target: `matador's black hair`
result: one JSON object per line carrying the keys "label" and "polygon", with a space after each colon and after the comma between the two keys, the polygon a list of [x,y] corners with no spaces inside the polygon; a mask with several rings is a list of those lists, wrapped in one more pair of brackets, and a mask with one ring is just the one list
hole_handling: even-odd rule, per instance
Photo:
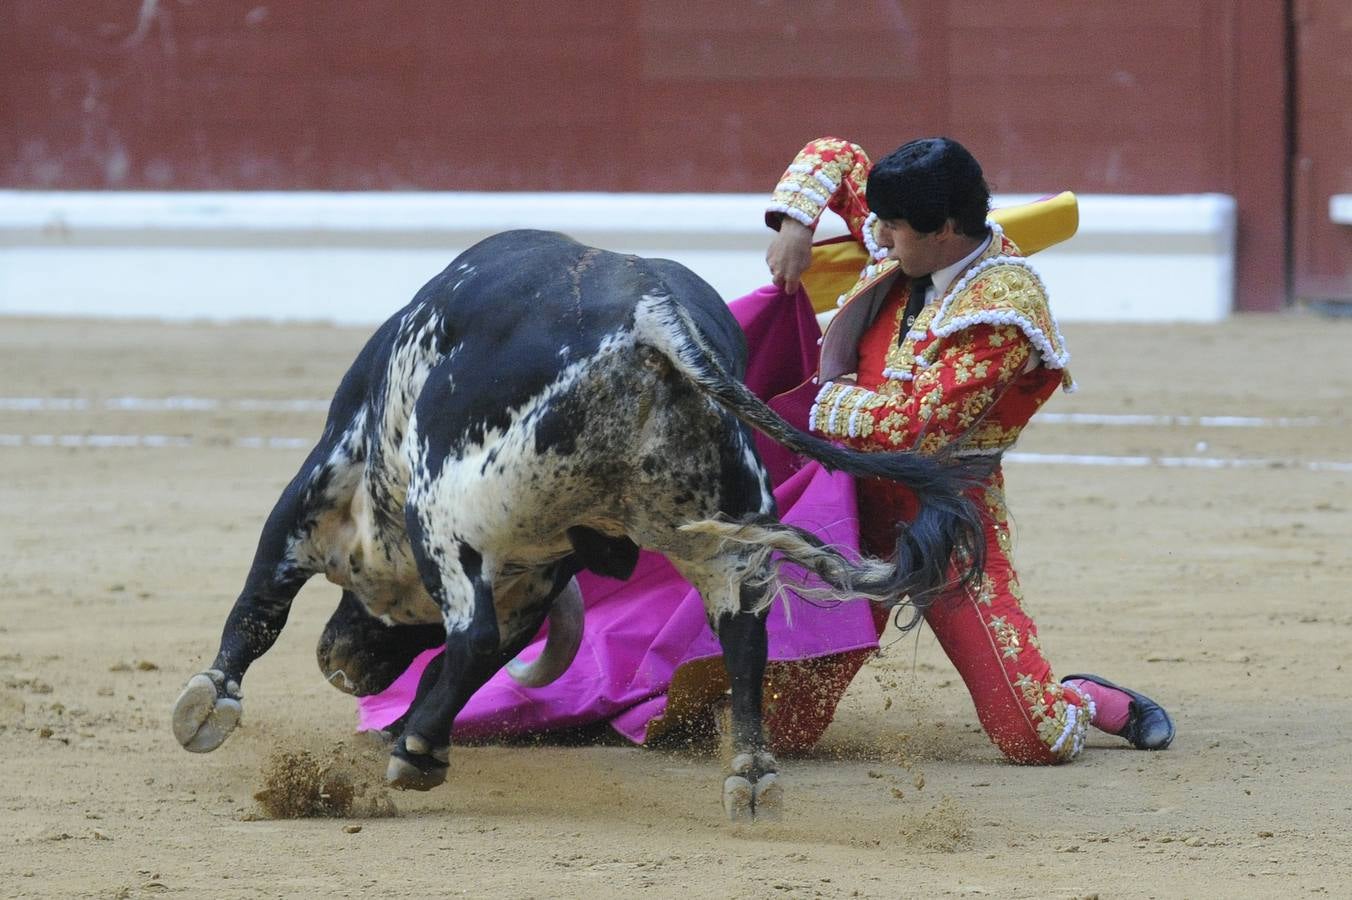
{"label": "matador's black hair", "polygon": [[953,219],[958,233],[975,237],[986,234],[986,219],[990,206],[990,192],[979,164],[967,149],[951,138],[937,137],[911,141],[874,164],[867,179],[866,198],[870,209],[882,219],[903,220],[920,233],[931,233],[940,229],[946,220]]}

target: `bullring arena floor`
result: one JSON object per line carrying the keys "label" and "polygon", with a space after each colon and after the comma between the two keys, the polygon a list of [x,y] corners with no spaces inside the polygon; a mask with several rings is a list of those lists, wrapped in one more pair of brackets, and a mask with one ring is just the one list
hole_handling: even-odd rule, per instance
{"label": "bullring arena floor", "polygon": [[1175,712],[1179,737],[1170,752],[1146,755],[1100,735],[1071,767],[1032,770],[1004,764],[978,729],[966,693],[931,638],[900,640],[863,672],[824,742],[810,757],[787,760],[788,814],[780,825],[732,828],[722,820],[717,759],[615,745],[470,747],[454,751],[450,784],[425,795],[397,795],[398,817],[270,820],[253,798],[272,750],[308,750],[320,759],[345,746],[359,771],[378,777],[384,761],[352,736],[352,702],[322,682],[311,651],[337,590],[317,581],[302,591],[283,639],[249,674],[244,725],[218,752],[189,756],[171,737],[167,712],[185,679],[208,663],[267,510],[321,428],[324,403],[367,332],[315,326],[202,326],[0,319],[0,611],[0,896],[474,896],[794,896],[1199,897],[1346,895],[1352,890],[1352,658],[1352,417],[1352,324],[1293,314],[1204,327],[1066,326],[1080,392],[1055,397],[1006,466],[1024,584],[1050,657],[1061,672],[1097,671],[1153,693]]}

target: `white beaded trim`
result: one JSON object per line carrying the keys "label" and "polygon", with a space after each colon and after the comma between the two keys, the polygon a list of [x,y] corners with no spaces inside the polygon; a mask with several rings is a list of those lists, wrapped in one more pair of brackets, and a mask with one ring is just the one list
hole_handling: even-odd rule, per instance
{"label": "white beaded trim", "polygon": [[905,371],[892,368],[884,368],[882,375],[889,380],[895,380],[908,381],[913,380],[913,375],[909,371]]}
{"label": "white beaded trim", "polygon": [[1063,689],[1068,689],[1081,699],[1083,705],[1087,710],[1091,723],[1097,715],[1097,710],[1095,702],[1091,696],[1086,692],[1072,685],[1067,684],[1063,684]]}
{"label": "white beaded trim", "polygon": [[837,430],[837,417],[840,411],[840,407],[841,401],[846,392],[842,391],[832,404],[829,413],[827,421],[827,428],[828,432],[834,434]]}
{"label": "white beaded trim", "polygon": [[829,196],[824,195],[808,187],[785,181],[778,184],[775,190],[777,192],[795,193],[800,194],[818,205],[824,205],[829,201]]}
{"label": "white beaded trim", "polygon": [[810,228],[815,225],[815,219],[804,211],[792,207],[786,204],[780,203],[772,203],[767,207],[767,211],[773,213],[781,213]]}
{"label": "white beaded trim", "polygon": [[828,393],[835,383],[828,380],[821,385],[809,409],[808,422],[809,429],[815,427],[821,407],[823,397]]}
{"label": "white beaded trim", "polygon": [[[1037,273],[1025,258],[1001,255],[986,259],[969,269],[960,280],[949,288],[935,314],[931,330],[936,337],[947,337],[974,324],[1013,325],[1021,329],[1042,355],[1044,364],[1050,369],[1062,369],[1068,363],[1070,356],[1064,349],[1058,352],[1046,334],[1031,322],[1012,310],[991,310],[960,317],[937,327],[944,317],[953,300],[983,272],[1000,265],[1013,265],[1025,269],[1045,295],[1046,287]],[[1048,311],[1057,341],[1064,348],[1064,340],[1054,316]]]}
{"label": "white beaded trim", "polygon": [[815,171],[815,167],[813,165],[806,163],[793,163],[788,167],[788,171],[791,172],[803,174],[811,174]]}
{"label": "white beaded trim", "polygon": [[1066,724],[1057,741],[1049,748],[1053,754],[1058,753],[1067,739],[1073,734],[1078,716],[1078,708],[1074,706],[1067,706],[1066,713]]}
{"label": "white beaded trim", "polygon": [[835,400],[832,405],[828,423],[828,426],[831,433],[838,433],[838,428],[837,419],[847,401],[852,399],[856,396],[857,389],[850,387],[840,393]]}
{"label": "white beaded trim", "polygon": [[884,260],[888,254],[888,249],[879,247],[874,236],[873,226],[878,220],[876,213],[870,212],[864,221],[861,229],[864,243],[871,259]]}
{"label": "white beaded trim", "polygon": [[[1078,756],[1083,749],[1087,730],[1087,725],[1092,723],[1097,714],[1096,706],[1092,698],[1086,693],[1070,685],[1063,685],[1063,690],[1069,690],[1083,701],[1078,714],[1075,707],[1069,707],[1067,711],[1067,725],[1057,742],[1050,748],[1053,753],[1057,752],[1064,742],[1068,732],[1074,729],[1073,743],[1068,758],[1072,759]],[[1080,713],[1087,715],[1087,720],[1078,729],[1074,728]]]}
{"label": "white beaded trim", "polygon": [[839,184],[820,171],[815,171],[811,174],[821,185],[827,189],[829,195],[834,195],[839,186]]}
{"label": "white beaded trim", "polygon": [[857,435],[859,407],[866,395],[873,392],[854,386],[848,386],[841,390],[825,410],[821,409],[824,397],[838,385],[832,381],[826,381],[820,388],[809,410],[808,423],[811,428],[821,414],[826,416],[825,431],[832,434],[838,434],[839,416],[846,406],[854,407],[847,421],[847,433],[852,437]]}

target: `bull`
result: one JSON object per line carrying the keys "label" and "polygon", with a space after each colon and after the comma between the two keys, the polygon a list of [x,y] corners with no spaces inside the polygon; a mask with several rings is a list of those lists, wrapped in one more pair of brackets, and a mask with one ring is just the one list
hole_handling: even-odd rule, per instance
{"label": "bull", "polygon": [[[785,560],[815,574],[833,595],[920,607],[943,586],[955,551],[970,578],[979,572],[979,528],[962,469],[916,453],[864,454],[827,443],[791,427],[743,385],[747,351],[741,330],[714,288],[677,263],[592,249],[554,232],[514,231],[490,237],[464,252],[373,334],[333,396],[323,434],[266,519],[242,592],[227,617],[214,663],[188,681],[171,714],[174,736],[190,752],[218,748],[240,720],[244,673],[276,641],[300,586],[319,573],[343,588],[342,598],[320,641],[320,663],[337,686],[356,693],[378,692],[424,648],[444,644],[444,653],[425,671],[411,709],[395,729],[386,777],[395,788],[427,790],[447,779],[453,718],[470,698],[503,665],[524,684],[546,684],[565,670],[581,639],[582,603],[572,576],[584,569],[621,579],[633,572],[641,547],[661,552],[700,593],[731,683],[732,758],[723,788],[724,809],[735,820],[776,815],[783,793],[762,729],[762,682],[767,656],[766,617]],[[922,501],[916,521],[899,528],[895,560],[854,559],[777,519],[774,498],[751,428],[830,468],[907,483]],[[547,619],[550,627],[542,655],[528,666],[513,661]]]}

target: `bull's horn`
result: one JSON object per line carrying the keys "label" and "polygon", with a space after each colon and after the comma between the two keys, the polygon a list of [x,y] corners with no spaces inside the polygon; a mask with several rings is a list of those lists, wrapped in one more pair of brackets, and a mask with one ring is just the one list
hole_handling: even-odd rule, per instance
{"label": "bull's horn", "polygon": [[526,687],[542,687],[555,681],[569,668],[580,646],[584,628],[584,609],[582,597],[575,579],[571,579],[555,599],[548,615],[549,626],[544,647],[539,656],[532,662],[525,662],[519,657],[506,664],[507,673],[517,682]]}

